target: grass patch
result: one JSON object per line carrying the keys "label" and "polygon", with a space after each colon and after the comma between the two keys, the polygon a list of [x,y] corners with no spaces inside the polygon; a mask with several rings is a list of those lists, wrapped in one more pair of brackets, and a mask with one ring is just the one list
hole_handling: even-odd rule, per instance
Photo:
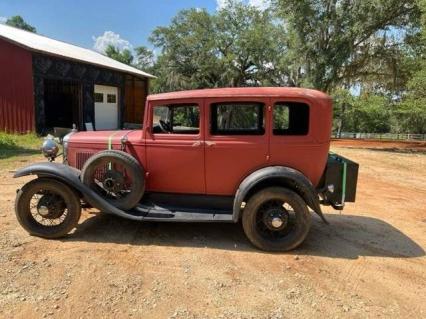
{"label": "grass patch", "polygon": [[43,138],[39,137],[35,134],[25,134],[21,135],[17,134],[8,134],[0,131],[0,160],[20,155],[30,155],[41,154],[40,148],[43,140]]}

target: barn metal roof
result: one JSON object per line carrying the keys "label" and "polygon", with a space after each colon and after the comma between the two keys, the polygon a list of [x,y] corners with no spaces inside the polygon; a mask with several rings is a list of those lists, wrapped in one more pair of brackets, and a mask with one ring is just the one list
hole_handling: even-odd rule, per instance
{"label": "barn metal roof", "polygon": [[0,38],[35,52],[38,52],[83,62],[139,76],[150,78],[154,78],[154,76],[135,68],[117,61],[94,51],[56,40],[37,34],[2,24],[0,24]]}

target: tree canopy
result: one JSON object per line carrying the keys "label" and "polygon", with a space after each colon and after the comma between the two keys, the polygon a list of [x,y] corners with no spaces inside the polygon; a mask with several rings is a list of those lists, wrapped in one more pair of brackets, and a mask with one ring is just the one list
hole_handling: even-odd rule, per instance
{"label": "tree canopy", "polygon": [[150,41],[157,50],[157,54],[145,47],[138,48],[136,65],[154,74],[159,78],[152,82],[151,92],[160,92],[187,89],[238,86],[299,86],[318,89],[332,94],[335,99],[335,129],[374,132],[425,132],[425,101],[421,97],[424,92],[426,73],[424,66],[425,42],[421,32],[425,27],[421,15],[425,8],[425,0],[273,0],[270,8],[261,10],[237,0],[229,0],[223,8],[213,13],[198,9],[183,10],[176,15],[168,26],[157,27],[151,34]]}
{"label": "tree canopy", "polygon": [[7,25],[11,26],[24,30],[35,33],[37,32],[36,28],[26,22],[21,16],[17,15],[7,19],[6,24]]}
{"label": "tree canopy", "polygon": [[128,49],[121,50],[112,45],[108,45],[106,49],[105,50],[105,55],[122,63],[127,64],[132,64],[134,58],[130,50]]}

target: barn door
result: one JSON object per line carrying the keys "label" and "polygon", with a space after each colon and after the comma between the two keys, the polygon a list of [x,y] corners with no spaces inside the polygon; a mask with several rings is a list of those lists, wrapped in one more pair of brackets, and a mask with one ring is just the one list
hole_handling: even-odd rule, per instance
{"label": "barn door", "polygon": [[118,128],[118,88],[109,86],[95,85],[95,124],[96,130],[113,130]]}

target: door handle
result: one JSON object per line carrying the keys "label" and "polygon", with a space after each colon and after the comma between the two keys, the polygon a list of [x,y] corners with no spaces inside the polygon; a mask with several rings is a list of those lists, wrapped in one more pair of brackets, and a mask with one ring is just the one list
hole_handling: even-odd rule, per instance
{"label": "door handle", "polygon": [[192,144],[192,147],[198,147],[202,145],[203,144],[199,141],[195,142]]}
{"label": "door handle", "polygon": [[205,143],[208,147],[212,147],[212,146],[216,145],[216,143],[211,141],[206,141]]}

